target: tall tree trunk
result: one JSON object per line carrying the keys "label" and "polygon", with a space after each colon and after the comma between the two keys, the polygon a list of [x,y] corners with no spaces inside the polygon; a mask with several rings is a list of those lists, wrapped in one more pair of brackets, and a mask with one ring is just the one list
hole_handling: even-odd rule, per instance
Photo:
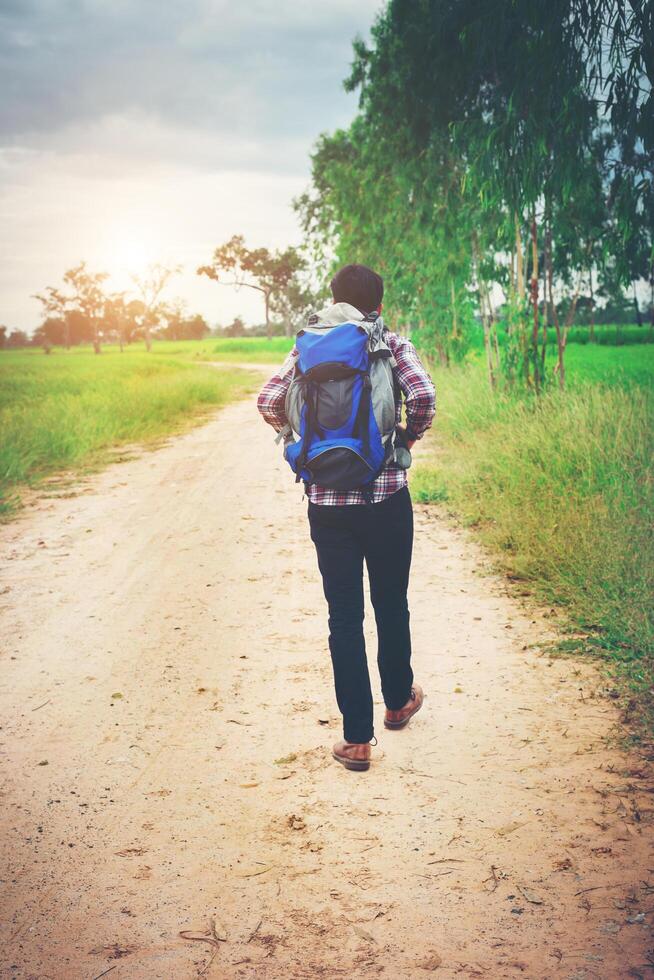
{"label": "tall tree trunk", "polygon": [[[480,253],[477,234],[473,231],[472,240],[472,252],[477,282],[480,314],[482,320],[483,332],[489,382],[491,389],[495,389],[496,383],[493,361],[493,353],[491,343],[491,329],[486,301],[487,297],[486,285],[481,276],[480,269]],[[452,300],[454,304],[454,287],[451,279],[452,291]]]}
{"label": "tall tree trunk", "polygon": [[589,338],[591,343],[595,343],[595,304],[593,278],[593,268],[591,264],[589,268],[589,280],[590,302],[590,321]]}
{"label": "tall tree trunk", "polygon": [[488,376],[491,389],[495,389],[496,385],[496,378],[495,374],[491,332],[491,325],[482,289],[481,283],[479,283],[480,303],[480,311],[482,320],[484,341],[484,345],[486,356]]}
{"label": "tall tree trunk", "polygon": [[495,354],[495,361],[496,369],[499,375],[501,364],[501,360],[498,336],[497,324],[493,310],[489,300],[489,313],[491,325],[491,333],[493,341]]}
{"label": "tall tree trunk", "polygon": [[524,266],[522,240],[519,221],[517,213],[515,215],[515,238],[516,260],[516,289],[519,302],[523,301],[525,297]]}
{"label": "tall tree trunk", "polygon": [[452,310],[452,339],[457,339],[459,335],[458,332],[458,323],[455,286],[453,278],[450,277],[451,308]]}
{"label": "tall tree trunk", "polygon": [[536,391],[539,392],[541,379],[538,347],[539,339],[539,291],[538,287],[539,275],[538,232],[535,210],[532,214],[530,226],[532,253],[532,266],[530,286],[530,290],[533,315],[533,320],[531,344],[534,370],[534,383]]}
{"label": "tall tree trunk", "polygon": [[101,354],[101,347],[98,328],[97,321],[94,316],[92,323],[93,323],[93,346],[95,354]]}
{"label": "tall tree trunk", "polygon": [[633,287],[633,298],[635,310],[637,326],[642,327],[643,324],[641,312],[639,306],[636,289],[636,285],[635,281],[632,283]]}
{"label": "tall tree trunk", "polygon": [[499,376],[501,369],[501,358],[498,337],[497,325],[488,287],[487,283],[483,282],[483,288],[488,326],[490,353],[490,362],[496,381]]}
{"label": "tall tree trunk", "polygon": [[436,340],[436,348],[440,364],[444,367],[449,367],[450,363],[450,358],[449,353],[446,347],[441,340]]}
{"label": "tall tree trunk", "polygon": [[523,318],[526,294],[525,281],[525,272],[526,256],[523,252],[523,245],[518,214],[514,213],[515,229],[516,269],[517,313],[517,324],[519,332],[519,343],[521,351],[524,379],[526,387],[530,387],[529,343],[526,331],[526,325]]}
{"label": "tall tree trunk", "polygon": [[151,337],[150,326],[147,322],[144,326],[144,337],[146,352],[151,352],[152,344]]}
{"label": "tall tree trunk", "polygon": [[543,298],[542,321],[542,345],[540,359],[541,383],[545,382],[545,363],[548,338],[549,314],[548,300],[546,263],[544,261],[543,266]]}
{"label": "tall tree trunk", "polygon": [[567,333],[573,323],[581,287],[581,272],[578,278],[577,285],[570,304],[564,326],[564,348],[567,343]]}
{"label": "tall tree trunk", "polygon": [[565,362],[564,358],[565,350],[565,343],[561,327],[557,308],[554,301],[553,290],[552,247],[551,225],[549,223],[546,230],[545,253],[545,260],[546,264],[550,306],[555,327],[557,342],[557,369],[559,385],[562,391],[565,387]]}

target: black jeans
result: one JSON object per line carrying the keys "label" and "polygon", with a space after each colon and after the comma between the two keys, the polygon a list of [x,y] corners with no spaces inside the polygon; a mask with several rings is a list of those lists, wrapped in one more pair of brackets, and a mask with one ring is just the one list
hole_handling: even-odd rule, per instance
{"label": "black jeans", "polygon": [[312,539],[315,545],[329,611],[329,644],[333,667],[337,702],[343,717],[345,740],[352,742],[368,742],[373,736],[373,703],[365,649],[363,626],[364,612],[363,561],[366,561],[378,635],[378,663],[384,700],[389,709],[398,710],[409,700],[413,676],[410,664],[411,648],[407,595],[413,538],[413,513],[409,491],[406,487],[377,504],[332,506],[309,503],[308,512]]}

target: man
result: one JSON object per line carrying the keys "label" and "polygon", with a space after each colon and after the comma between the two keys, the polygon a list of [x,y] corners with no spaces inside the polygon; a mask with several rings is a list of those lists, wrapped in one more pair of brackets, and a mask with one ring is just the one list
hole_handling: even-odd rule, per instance
{"label": "man", "polygon": [[[370,764],[373,723],[373,704],[363,631],[364,608],[363,565],[366,561],[378,635],[378,665],[386,710],[384,722],[386,729],[402,729],[423,704],[423,691],[413,680],[407,591],[413,540],[413,516],[405,469],[390,459],[367,489],[335,490],[308,483],[308,517],[329,610],[329,641],[338,705],[343,717],[344,739],[333,746],[333,757],[348,769],[367,770]],[[396,382],[395,415],[397,437],[410,449],[431,425],[435,410],[435,389],[410,340],[385,330],[384,339],[394,358],[393,374]],[[364,265],[346,265],[332,278],[331,286],[334,304],[316,314],[318,323],[324,326],[363,321],[382,310],[383,279]],[[294,374],[298,353],[295,347],[280,370],[261,390],[257,404],[262,417],[279,432],[287,430],[286,396]],[[402,394],[405,402],[406,428],[401,425]]]}

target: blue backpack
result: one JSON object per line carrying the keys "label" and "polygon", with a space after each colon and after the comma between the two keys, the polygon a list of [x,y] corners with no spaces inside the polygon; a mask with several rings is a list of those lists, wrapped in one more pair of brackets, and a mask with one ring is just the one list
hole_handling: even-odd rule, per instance
{"label": "blue backpack", "polygon": [[306,327],[298,332],[296,340],[298,355],[285,406],[290,428],[297,438],[287,430],[284,456],[299,481],[341,491],[359,489],[364,492],[394,455],[393,435],[395,431],[397,388],[392,369],[395,364],[391,351],[383,339],[384,325],[378,314],[371,314],[360,321],[350,321],[334,325],[320,325],[315,315],[310,318]]}

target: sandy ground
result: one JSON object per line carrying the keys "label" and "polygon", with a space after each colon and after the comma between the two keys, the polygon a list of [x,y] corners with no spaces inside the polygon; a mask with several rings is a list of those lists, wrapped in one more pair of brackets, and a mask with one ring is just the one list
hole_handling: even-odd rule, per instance
{"label": "sandy ground", "polygon": [[[432,510],[419,507],[411,597],[416,677],[429,694],[423,710],[403,733],[384,732],[378,691],[376,763],[367,774],[349,773],[330,760],[330,746],[340,735],[326,640],[326,613],[301,496],[250,400],[229,406],[213,420],[163,447],[88,479],[75,497],[41,499],[1,532],[2,894],[1,976],[27,978],[327,978],[511,977],[580,979],[654,976],[652,783],[642,761],[611,746],[614,706],[597,694],[601,681],[588,666],[548,658],[539,647],[551,633],[546,616],[526,611],[490,572],[482,551]],[[236,453],[236,433],[248,429],[248,452]]]}

